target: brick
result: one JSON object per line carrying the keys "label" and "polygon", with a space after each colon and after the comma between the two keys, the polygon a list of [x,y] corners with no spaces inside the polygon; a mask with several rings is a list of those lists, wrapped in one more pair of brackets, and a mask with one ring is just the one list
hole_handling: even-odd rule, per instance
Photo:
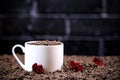
{"label": "brick", "polygon": [[25,11],[26,13],[28,9],[29,11],[30,4],[27,3],[27,0],[21,0],[19,1],[15,0],[9,1],[11,0],[4,0],[0,1],[0,14],[2,14],[6,15],[4,14],[8,15],[12,14],[10,15],[16,14],[14,15],[19,14],[24,14]]}
{"label": "brick", "polygon": [[37,18],[35,21],[34,25],[33,26],[33,34],[40,35],[65,35],[65,26],[64,19],[60,19],[48,18]]}
{"label": "brick", "polygon": [[48,1],[44,0],[39,0],[38,3],[38,12],[41,13],[65,13],[69,14],[74,13],[100,13],[101,11],[101,0],[46,0]]}
{"label": "brick", "polygon": [[118,19],[72,19],[71,22],[71,35],[86,35],[90,36],[101,35],[105,36],[103,35],[111,35],[118,34],[119,36],[120,32],[119,33],[120,29],[120,26],[119,28],[120,22],[120,20]]}
{"label": "brick", "polygon": [[1,34],[4,35],[14,35],[27,34],[28,33],[26,27],[29,22],[29,19],[28,18],[24,18],[10,17],[5,17],[7,18],[3,18],[3,20],[1,22],[1,30],[2,30]]}
{"label": "brick", "polygon": [[69,55],[73,54],[80,55],[98,55],[98,42],[96,41],[86,41],[82,40],[84,41],[81,41],[77,40],[79,41],[74,40],[71,40],[63,42],[65,43],[65,54]]}
{"label": "brick", "polygon": [[107,12],[111,14],[120,14],[120,0],[107,0]]}

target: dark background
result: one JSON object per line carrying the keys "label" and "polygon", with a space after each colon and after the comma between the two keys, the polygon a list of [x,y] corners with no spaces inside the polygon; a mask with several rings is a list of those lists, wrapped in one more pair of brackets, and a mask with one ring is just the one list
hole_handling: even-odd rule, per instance
{"label": "dark background", "polygon": [[19,43],[23,45],[25,41],[32,40],[47,40],[45,39],[52,40],[59,40],[65,43],[65,54],[71,55],[75,54],[82,55],[101,55],[99,56],[106,55],[120,55],[120,25],[120,0],[0,0],[0,54],[7,54],[5,53],[11,54],[11,50],[13,46],[14,45]]}

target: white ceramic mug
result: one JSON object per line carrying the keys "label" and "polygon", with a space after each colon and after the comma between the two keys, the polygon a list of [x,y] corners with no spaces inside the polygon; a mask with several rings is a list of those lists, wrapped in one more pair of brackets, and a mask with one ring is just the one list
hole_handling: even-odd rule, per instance
{"label": "white ceramic mug", "polygon": [[[42,65],[46,72],[53,72],[57,70],[61,70],[61,69],[63,65],[64,48],[64,45],[61,41],[61,44],[55,45],[32,45],[27,43],[32,43],[37,41],[27,41],[29,42],[25,42],[25,47],[19,44],[14,45],[12,49],[12,53],[15,58],[22,68],[27,71],[32,71],[32,66],[34,63],[41,64],[42,64]],[[18,47],[20,47],[25,55],[23,56],[25,57],[24,60],[24,64],[21,62],[15,53],[15,49]]]}

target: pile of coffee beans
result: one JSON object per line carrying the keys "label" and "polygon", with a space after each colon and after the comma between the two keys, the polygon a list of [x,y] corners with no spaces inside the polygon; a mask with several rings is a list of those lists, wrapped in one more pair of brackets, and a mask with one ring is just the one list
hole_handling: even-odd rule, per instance
{"label": "pile of coffee beans", "polygon": [[[74,55],[70,56],[65,55],[64,58],[64,64],[62,69],[58,71],[56,71],[52,73],[45,73],[47,72],[39,74],[38,74],[33,71],[32,72],[28,72],[22,69],[13,56],[14,55],[3,54],[5,55],[0,55],[0,80],[120,80],[120,56],[104,56],[100,58],[103,60],[104,66],[101,67],[95,64],[94,64],[93,60],[95,56],[78,56]],[[69,63],[72,59],[73,60],[76,62],[81,62],[79,63],[83,66],[83,70],[81,71],[77,71],[77,72],[70,70],[69,65]],[[24,58],[23,60],[23,55],[17,54],[17,55],[22,61],[23,62]]]}
{"label": "pile of coffee beans", "polygon": [[39,40],[41,41],[37,41],[28,43],[28,44],[35,45],[60,45],[62,43],[60,41],[52,40],[54,41],[50,40],[52,41],[48,40]]}

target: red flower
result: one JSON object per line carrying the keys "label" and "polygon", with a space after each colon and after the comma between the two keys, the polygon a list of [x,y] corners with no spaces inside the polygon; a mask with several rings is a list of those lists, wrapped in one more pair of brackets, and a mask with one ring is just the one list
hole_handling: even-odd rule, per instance
{"label": "red flower", "polygon": [[44,71],[43,66],[39,64],[38,66],[36,62],[35,64],[32,65],[32,70],[36,73],[41,74],[39,73],[44,73]]}
{"label": "red flower", "polygon": [[103,66],[104,65],[102,60],[101,60],[96,57],[93,59],[93,61],[94,63],[100,66]]}
{"label": "red flower", "polygon": [[76,72],[78,71],[82,71],[83,69],[83,67],[79,64],[81,63],[74,62],[73,60],[71,61],[70,61],[69,65],[70,69]]}

